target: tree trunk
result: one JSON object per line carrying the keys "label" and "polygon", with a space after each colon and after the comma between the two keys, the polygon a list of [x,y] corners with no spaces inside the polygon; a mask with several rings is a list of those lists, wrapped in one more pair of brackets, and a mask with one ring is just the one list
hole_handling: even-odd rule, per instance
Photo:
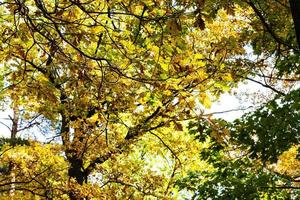
{"label": "tree trunk", "polygon": [[290,3],[290,7],[293,18],[295,30],[298,44],[298,48],[300,49],[300,1],[298,0],[290,0],[289,3]]}
{"label": "tree trunk", "polygon": [[[87,182],[87,176],[85,172],[84,173],[83,159],[78,155],[81,155],[77,152],[81,149],[76,149],[76,145],[73,145],[74,141],[70,141],[70,132],[69,121],[66,116],[62,114],[61,135],[63,143],[65,147],[65,151],[68,163],[69,163],[68,175],[69,179],[73,179],[75,180],[77,184],[82,185],[86,182]],[[69,198],[72,200],[82,200],[86,198],[82,197],[81,197],[80,193],[75,190],[77,189],[74,189],[69,191]]]}
{"label": "tree trunk", "polygon": [[[14,103],[13,106],[13,117],[11,118],[12,122],[11,133],[11,143],[13,146],[16,145],[16,139],[18,131],[19,115],[19,109],[16,103]],[[15,178],[15,174],[14,172],[15,168],[14,164],[10,163],[11,171],[11,182],[13,183],[17,180]],[[9,192],[11,197],[13,198],[15,194],[15,185],[16,184],[11,184],[10,190]]]}
{"label": "tree trunk", "polygon": [[[83,163],[82,159],[76,158],[76,156],[71,156],[73,157],[68,157],[68,162],[69,160],[70,166],[68,171],[68,175],[70,179],[75,179],[76,181],[79,185],[83,185],[83,183],[87,181],[86,178],[86,176],[83,170]],[[79,194],[81,193],[77,193],[76,190],[72,190],[71,192],[70,190],[69,196],[71,200],[81,200],[85,199]]]}
{"label": "tree trunk", "polygon": [[13,110],[13,117],[11,118],[12,122],[11,135],[11,141],[14,143],[17,136],[18,131],[19,115],[19,109],[17,105],[15,104],[14,103]]}

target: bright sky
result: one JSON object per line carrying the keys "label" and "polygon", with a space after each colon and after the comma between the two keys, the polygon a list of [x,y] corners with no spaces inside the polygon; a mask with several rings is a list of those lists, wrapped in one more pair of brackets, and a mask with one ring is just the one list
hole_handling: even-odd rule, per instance
{"label": "bright sky", "polygon": [[10,121],[8,117],[10,114],[11,116],[11,111],[5,110],[7,111],[0,111],[0,137],[8,137],[10,136],[10,132],[8,128],[4,125],[3,124],[3,123],[9,126],[11,124],[9,123]]}
{"label": "bright sky", "polygon": [[263,98],[267,98],[272,92],[269,89],[265,88],[258,84],[253,82],[248,82],[244,83],[240,83],[239,86],[231,91],[231,94],[227,93],[223,94],[218,101],[213,103],[211,109],[206,111],[206,113],[215,113],[213,116],[216,118],[222,118],[229,121],[232,121],[240,117],[245,113],[250,111],[260,106],[262,102],[254,103],[258,101],[258,98],[263,101]]}

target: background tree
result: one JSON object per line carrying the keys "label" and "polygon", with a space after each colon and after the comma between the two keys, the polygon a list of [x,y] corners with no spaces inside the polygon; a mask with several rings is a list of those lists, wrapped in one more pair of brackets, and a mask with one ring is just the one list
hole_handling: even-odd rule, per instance
{"label": "background tree", "polygon": [[[298,172],[287,166],[297,164],[296,148],[299,143],[299,115],[298,101],[299,61],[299,48],[297,44],[298,26],[295,1],[269,1],[235,1],[239,4],[244,4],[253,10],[251,26],[253,29],[245,30],[249,38],[249,43],[257,58],[243,59],[241,62],[247,65],[251,72],[245,78],[272,90],[276,95],[256,110],[231,123],[211,119],[208,123],[202,120],[191,123],[190,132],[196,135],[201,142],[208,142],[212,145],[206,150],[201,152],[201,157],[208,160],[213,166],[213,170],[202,172],[191,172],[191,174],[177,183],[180,188],[192,191],[194,199],[210,198],[215,199],[257,199],[272,198],[295,199],[299,198]],[[290,10],[291,8],[294,19],[294,24]],[[297,31],[295,35],[294,26]]]}

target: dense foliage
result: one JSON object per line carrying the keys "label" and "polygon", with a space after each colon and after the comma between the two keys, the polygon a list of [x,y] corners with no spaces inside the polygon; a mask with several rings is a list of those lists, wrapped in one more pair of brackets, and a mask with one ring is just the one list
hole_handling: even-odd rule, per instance
{"label": "dense foliage", "polygon": [[[0,30],[3,36],[0,40],[0,70],[1,104],[3,108],[11,110],[10,124],[6,124],[12,136],[1,140],[0,159],[0,199],[7,199],[162,199],[181,199],[185,197],[197,199],[258,199],[262,198],[295,199],[299,197],[297,148],[299,143],[299,92],[296,88],[299,80],[299,49],[294,28],[297,16],[292,17],[289,4],[286,0],[280,1],[270,0],[266,1],[242,0],[231,1],[215,0],[105,0],[84,1],[80,0],[2,0],[0,4]],[[258,109],[231,123],[203,114],[221,94],[230,90],[246,79],[253,81],[277,94]],[[25,131],[30,138],[19,139],[20,134]]]}

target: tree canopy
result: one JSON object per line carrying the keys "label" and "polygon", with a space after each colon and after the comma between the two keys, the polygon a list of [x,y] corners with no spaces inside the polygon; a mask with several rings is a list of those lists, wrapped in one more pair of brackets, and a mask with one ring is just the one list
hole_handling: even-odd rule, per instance
{"label": "tree canopy", "polygon": [[[70,199],[74,200],[93,199],[182,199],[186,196],[196,199],[224,199],[297,198],[299,194],[299,171],[295,170],[299,164],[297,153],[299,141],[299,92],[297,88],[299,73],[298,17],[293,2],[270,0],[265,1],[245,0],[228,1],[216,0],[105,0],[69,0],[1,0],[0,5],[0,30],[3,36],[0,40],[0,71],[1,103],[3,108],[12,110],[8,127],[12,137],[0,140],[0,198],[7,199]],[[275,94],[257,109],[231,123],[203,113],[222,93],[229,92],[244,80],[253,81],[270,90]],[[28,138],[19,138],[21,131],[28,133]],[[284,162],[290,162],[294,169]]]}

